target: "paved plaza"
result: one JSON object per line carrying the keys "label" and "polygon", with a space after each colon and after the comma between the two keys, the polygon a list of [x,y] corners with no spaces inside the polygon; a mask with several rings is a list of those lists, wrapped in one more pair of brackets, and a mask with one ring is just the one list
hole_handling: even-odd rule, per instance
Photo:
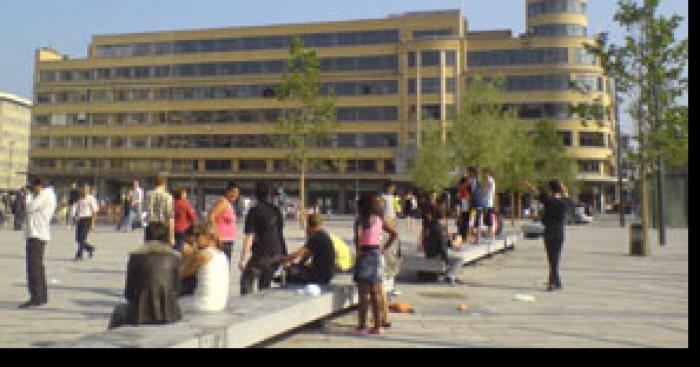
{"label": "paved plaza", "polygon": [[[543,291],[546,277],[546,260],[541,240],[520,240],[514,251],[495,256],[463,269],[463,284],[452,287],[446,284],[405,282],[398,284],[403,293],[397,300],[411,303],[417,311],[413,314],[393,314],[393,325],[384,336],[360,337],[347,335],[355,325],[357,313],[351,312],[328,321],[323,327],[308,327],[264,346],[289,348],[302,347],[688,347],[688,230],[668,230],[669,244],[664,249],[653,245],[650,257],[628,257],[627,231],[611,225],[568,227],[561,266],[564,291],[551,293]],[[55,226],[46,254],[47,278],[49,285],[49,303],[39,309],[21,310],[16,307],[27,298],[23,233],[0,229],[0,268],[4,275],[0,280],[0,347],[27,347],[50,346],[53,342],[73,340],[90,333],[105,330],[114,304],[122,302],[127,253],[140,245],[141,232],[119,233],[108,227],[99,227],[89,238],[97,248],[94,259],[77,262],[71,261],[75,251],[72,231],[63,226]],[[290,250],[301,244],[303,236],[295,222],[288,222],[285,230]],[[350,220],[327,221],[327,227],[348,241],[351,237]],[[410,253],[415,247],[417,230],[408,230],[402,222],[400,232],[405,253]],[[231,294],[235,303],[238,292],[239,271],[233,265],[231,275]],[[242,240],[238,238],[234,255],[237,261]],[[456,308],[464,303],[469,308],[464,313]]]}

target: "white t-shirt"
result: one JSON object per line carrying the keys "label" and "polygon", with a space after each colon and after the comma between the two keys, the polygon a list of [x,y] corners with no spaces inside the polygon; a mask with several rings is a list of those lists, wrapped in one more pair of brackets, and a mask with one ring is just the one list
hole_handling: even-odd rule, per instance
{"label": "white t-shirt", "polygon": [[487,179],[486,189],[484,195],[484,203],[486,208],[494,208],[495,202],[495,193],[496,191],[495,180],[492,176],[488,176]]}
{"label": "white t-shirt", "polygon": [[26,196],[26,227],[25,232],[26,238],[36,238],[43,241],[50,241],[50,223],[56,208],[56,196],[51,186],[41,190],[35,199],[31,194]]}
{"label": "white t-shirt", "polygon": [[198,270],[197,275],[198,282],[192,297],[184,297],[179,301],[184,312],[216,312],[224,310],[228,301],[229,291],[229,263],[226,257],[222,251],[211,248],[208,248],[204,251],[208,251],[212,256],[210,261]]}
{"label": "white t-shirt", "polygon": [[99,211],[99,207],[97,202],[93,195],[88,195],[75,202],[73,210],[74,216],[80,218],[91,217]]}
{"label": "white t-shirt", "polygon": [[384,203],[384,210],[383,217],[387,219],[392,219],[396,218],[396,215],[394,209],[395,202],[393,194],[382,194],[382,198]]}

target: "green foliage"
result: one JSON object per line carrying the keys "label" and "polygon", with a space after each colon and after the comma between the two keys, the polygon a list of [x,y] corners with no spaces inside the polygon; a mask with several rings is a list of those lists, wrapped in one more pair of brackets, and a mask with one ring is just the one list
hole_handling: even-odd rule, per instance
{"label": "green foliage", "polygon": [[335,109],[335,101],[333,96],[322,94],[319,67],[319,61],[316,50],[304,48],[301,40],[297,37],[293,41],[290,47],[290,57],[287,63],[289,72],[285,73],[282,83],[277,87],[276,93],[279,100],[290,102],[291,108],[287,108],[278,122],[277,131],[288,137],[278,143],[287,150],[287,158],[294,166],[301,166],[302,170],[307,166],[310,154],[314,150],[329,140],[338,126]]}
{"label": "green foliage", "polygon": [[494,152],[499,159],[497,163],[492,167],[495,177],[497,177],[500,190],[505,191],[518,193],[524,191],[521,182],[524,180],[530,180],[534,179],[535,173],[535,164],[536,158],[535,151],[534,140],[530,135],[524,122],[516,119],[514,117],[506,120],[502,129],[501,128],[503,142],[502,147],[498,152]]}
{"label": "green foliage", "polygon": [[412,178],[416,185],[422,189],[429,191],[440,192],[452,184],[453,179],[450,173],[453,167],[453,156],[450,150],[443,141],[440,127],[435,124],[431,124],[424,127],[422,142],[417,154],[411,174]]}
{"label": "green foliage", "polygon": [[568,186],[575,184],[575,162],[567,154],[561,138],[558,134],[554,123],[548,120],[542,120],[537,122],[531,138],[532,139],[535,164],[534,180],[541,182],[552,179],[559,179]]}

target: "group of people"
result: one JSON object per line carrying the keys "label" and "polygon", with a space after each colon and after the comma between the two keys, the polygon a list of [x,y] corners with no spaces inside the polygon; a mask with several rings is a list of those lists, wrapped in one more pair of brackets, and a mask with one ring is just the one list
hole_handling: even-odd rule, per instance
{"label": "group of people", "polygon": [[8,192],[2,196],[2,200],[0,200],[0,224],[8,223],[11,214],[13,217],[13,229],[20,232],[23,228],[23,224],[26,218],[26,198],[29,191],[26,187],[23,187],[14,192]]}

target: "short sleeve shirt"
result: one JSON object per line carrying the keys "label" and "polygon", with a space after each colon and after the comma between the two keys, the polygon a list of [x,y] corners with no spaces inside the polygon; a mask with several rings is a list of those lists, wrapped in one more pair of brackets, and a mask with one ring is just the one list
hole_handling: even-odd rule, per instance
{"label": "short sleeve shirt", "polygon": [[148,192],[145,199],[145,205],[144,207],[147,213],[147,222],[159,222],[168,224],[169,220],[174,219],[174,208],[172,195],[167,192],[162,188],[157,188]]}
{"label": "short sleeve shirt", "polygon": [[335,272],[335,252],[331,238],[325,231],[319,231],[312,236],[307,242],[305,246],[312,254],[312,262],[311,269],[313,276],[319,284],[328,284],[331,280]]}
{"label": "short sleeve shirt", "polygon": [[259,201],[254,207],[250,209],[245,221],[245,235],[254,234],[254,239],[252,249],[252,257],[283,255],[287,254],[286,246],[284,241],[283,232],[283,218],[280,209],[264,201]]}
{"label": "short sleeve shirt", "polygon": [[539,195],[538,199],[544,206],[544,213],[542,219],[545,230],[546,233],[555,234],[563,234],[568,200],[564,199],[556,198],[544,192]]}

